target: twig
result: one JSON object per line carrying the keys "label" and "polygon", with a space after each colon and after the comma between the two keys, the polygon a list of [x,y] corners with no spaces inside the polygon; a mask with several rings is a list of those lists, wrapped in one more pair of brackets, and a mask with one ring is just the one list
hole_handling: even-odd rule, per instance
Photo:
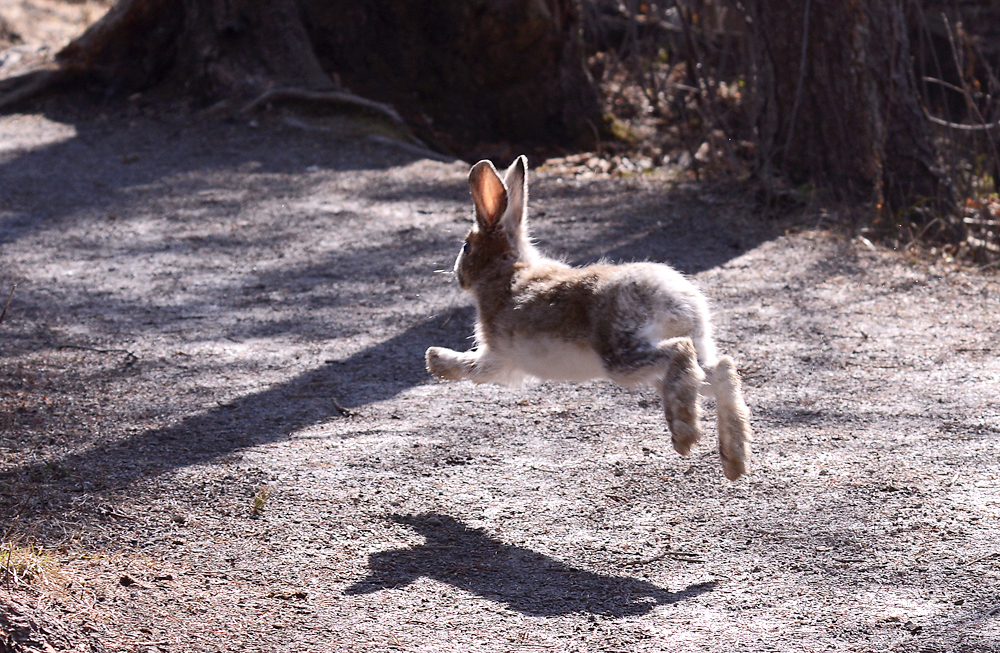
{"label": "twig", "polygon": [[352,417],[356,414],[354,412],[340,405],[335,398],[331,397],[330,399],[335,409],[343,415],[348,417]]}
{"label": "twig", "polygon": [[669,550],[647,559],[623,562],[624,566],[639,566],[653,563],[669,557],[677,559],[682,561],[694,563],[700,563],[705,561],[697,554],[689,552],[679,551],[671,551]]}
{"label": "twig", "polygon": [[[959,74],[962,83],[963,93],[969,112],[977,119],[978,119],[985,129],[987,125],[986,121],[973,100],[972,95],[967,84],[950,24],[945,14],[942,12],[942,19],[948,32],[948,36],[956,69]],[[995,169],[1000,172],[1000,152],[998,152],[996,144],[991,136],[987,135],[986,137],[993,155]],[[1000,188],[1000,180],[994,178],[994,188]]]}
{"label": "twig", "polygon": [[139,360],[138,356],[128,350],[120,349],[104,349],[74,345],[58,345],[56,349],[72,349],[106,354],[119,353],[124,353],[126,357],[124,365],[127,367],[130,366]]}
{"label": "twig", "polygon": [[11,289],[8,299],[3,310],[0,314],[0,323],[2,323],[6,315],[14,293],[17,287],[16,282]]}
{"label": "twig", "polygon": [[988,554],[967,562],[962,566],[968,566],[982,561],[988,559],[1000,556],[1000,552],[995,551]]}
{"label": "twig", "polygon": [[935,117],[930,114],[926,108],[924,108],[925,115],[930,122],[956,130],[967,131],[986,131],[1000,127],[1000,121],[993,123],[984,123],[977,125],[972,125],[950,122]]}
{"label": "twig", "polygon": [[956,91],[964,95],[965,91],[964,89],[960,87],[940,79],[935,78],[927,76],[923,76],[922,79],[924,81],[934,83]]}
{"label": "twig", "polygon": [[[689,80],[696,89],[694,90],[696,103],[702,113],[703,122],[712,125],[721,125],[721,121],[717,117],[713,108],[712,98],[707,97],[707,91],[712,86],[698,73],[698,66],[702,60],[691,31],[691,13],[683,8],[679,0],[673,0],[673,4],[677,11],[680,19],[685,46],[688,55],[685,64]],[[737,168],[737,160],[730,139],[726,139],[725,144],[727,155],[733,168]],[[691,151],[693,170],[697,178],[699,174],[697,160]]]}
{"label": "twig", "polygon": [[335,398],[322,394],[317,394],[298,393],[286,395],[288,398],[323,399],[329,398],[335,409],[342,415],[351,417],[355,415],[355,413],[339,404]]}
{"label": "twig", "polygon": [[928,223],[920,232],[917,237],[917,239],[922,241],[929,230],[935,226],[940,225],[944,228],[944,223],[940,217],[936,217]]}

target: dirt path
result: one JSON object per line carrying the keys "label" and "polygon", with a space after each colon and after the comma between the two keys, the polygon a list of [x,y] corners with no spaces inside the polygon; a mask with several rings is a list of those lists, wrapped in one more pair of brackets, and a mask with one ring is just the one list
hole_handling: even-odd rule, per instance
{"label": "dirt path", "polygon": [[463,348],[471,331],[471,306],[447,273],[470,215],[465,165],[426,161],[364,136],[365,125],[344,120],[308,132],[275,120],[216,122],[162,114],[139,103],[126,110],[64,109],[0,117],[0,295],[19,284],[0,336],[0,513],[6,540],[37,541],[52,557],[49,586],[6,590],[50,621],[113,651],[767,651],[1000,651],[999,282],[808,231],[788,235],[751,215],[744,199],[656,177],[579,179],[543,169],[532,181],[533,227],[541,245],[578,264],[606,258],[667,260],[694,277],[716,304],[720,346],[741,364],[757,437],[753,475],[736,483],[725,482],[712,447],[711,405],[706,440],[686,459],[674,454],[654,392],[629,393],[608,384],[544,384],[518,390],[436,382],[423,371],[422,353],[429,344]]}

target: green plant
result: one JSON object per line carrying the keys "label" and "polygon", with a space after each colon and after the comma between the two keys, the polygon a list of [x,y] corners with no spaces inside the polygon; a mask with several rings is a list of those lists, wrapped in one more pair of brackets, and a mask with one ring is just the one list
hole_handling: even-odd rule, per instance
{"label": "green plant", "polygon": [[251,509],[251,517],[258,518],[262,516],[268,500],[273,494],[272,490],[267,486],[262,486],[255,492]]}

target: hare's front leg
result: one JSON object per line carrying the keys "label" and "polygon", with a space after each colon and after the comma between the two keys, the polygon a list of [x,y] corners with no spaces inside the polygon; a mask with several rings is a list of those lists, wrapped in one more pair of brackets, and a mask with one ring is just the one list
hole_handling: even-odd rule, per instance
{"label": "hare's front leg", "polygon": [[488,354],[486,350],[482,348],[465,352],[457,352],[450,349],[439,347],[430,347],[426,352],[425,358],[428,371],[436,377],[447,380],[469,380],[479,383],[487,383],[499,380],[500,376],[498,367]]}

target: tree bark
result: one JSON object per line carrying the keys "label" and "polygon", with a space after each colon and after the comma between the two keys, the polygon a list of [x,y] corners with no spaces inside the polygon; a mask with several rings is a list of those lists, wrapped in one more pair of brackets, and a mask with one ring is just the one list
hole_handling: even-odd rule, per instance
{"label": "tree bark", "polygon": [[912,64],[903,2],[896,0],[755,0],[750,6],[749,17],[754,38],[759,109],[758,126],[761,145],[761,167],[765,174],[780,172],[796,184],[809,183],[831,189],[838,200],[871,204],[883,224],[918,206],[932,204],[941,211],[953,202],[951,188],[939,167],[930,129],[922,110]]}
{"label": "tree bark", "polygon": [[103,85],[109,93],[126,94],[155,86],[194,95],[206,102],[233,97],[248,100],[276,87],[313,91],[342,90],[341,80],[352,90],[374,100],[392,103],[415,129],[457,149],[483,141],[512,141],[520,143],[593,142],[600,119],[596,90],[584,65],[579,0],[441,0],[432,3],[404,0],[122,0],[108,14],[58,55],[60,81],[84,79]]}
{"label": "tree bark", "polygon": [[415,104],[461,140],[572,140],[593,135],[594,126],[599,122],[596,90],[584,66],[579,4],[578,0],[440,0],[433,3],[372,0],[366,2],[309,0],[304,7],[317,53],[327,69],[339,71],[346,83],[363,94],[389,101],[405,114],[408,105]]}

